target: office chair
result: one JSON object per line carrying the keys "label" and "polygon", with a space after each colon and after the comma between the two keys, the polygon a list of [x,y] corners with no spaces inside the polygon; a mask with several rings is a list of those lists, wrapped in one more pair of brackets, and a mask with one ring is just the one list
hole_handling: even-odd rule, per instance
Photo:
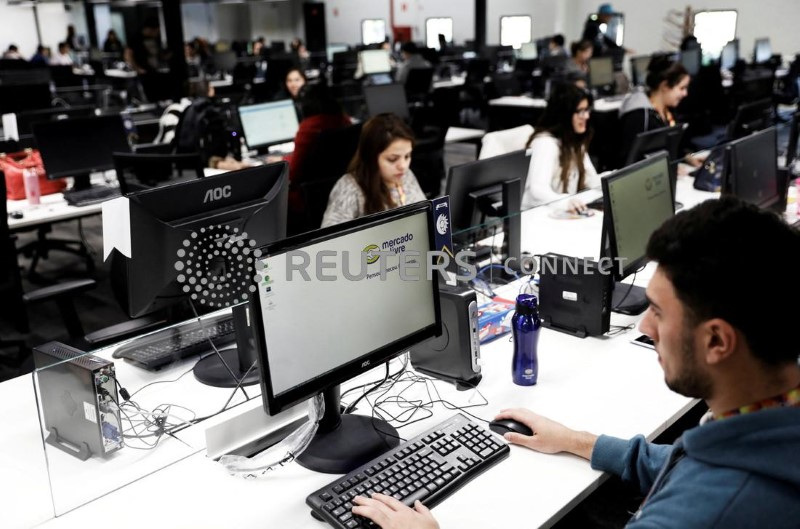
{"label": "office chair", "polygon": [[410,69],[404,85],[407,101],[411,103],[426,103],[432,84],[434,69],[430,68],[414,68]]}
{"label": "office chair", "polygon": [[528,141],[535,130],[530,124],[525,124],[520,126],[512,128],[490,132],[487,133],[483,136],[479,156],[480,160],[525,149]]}
{"label": "office chair", "polygon": [[[176,181],[188,178],[200,178],[204,177],[202,156],[198,153],[162,154],[144,154],[138,153],[112,153],[114,164],[121,193],[125,195],[137,191],[155,187],[170,181]],[[188,169],[189,175],[183,175]]]}

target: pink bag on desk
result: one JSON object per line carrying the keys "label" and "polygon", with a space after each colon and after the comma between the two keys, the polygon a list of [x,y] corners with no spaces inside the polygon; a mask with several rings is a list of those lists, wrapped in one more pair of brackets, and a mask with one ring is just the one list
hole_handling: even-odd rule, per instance
{"label": "pink bag on desk", "polygon": [[45,195],[62,192],[66,188],[66,183],[63,179],[51,180],[47,179],[42,160],[39,151],[34,149],[26,149],[25,151],[9,154],[0,152],[0,169],[5,173],[7,200],[20,200],[26,198],[23,174],[25,169],[32,168],[36,169],[39,179],[40,194]]}

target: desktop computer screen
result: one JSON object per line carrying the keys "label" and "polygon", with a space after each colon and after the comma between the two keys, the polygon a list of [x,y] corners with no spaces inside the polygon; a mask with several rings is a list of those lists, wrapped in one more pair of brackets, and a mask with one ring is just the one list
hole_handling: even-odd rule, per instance
{"label": "desktop computer screen", "polygon": [[47,176],[51,179],[69,177],[75,177],[75,187],[89,187],[89,173],[114,169],[113,152],[131,152],[122,118],[118,115],[105,116],[69,119],[34,123],[33,128],[34,137],[40,151]]}
{"label": "desktop computer screen", "polygon": [[615,80],[614,77],[614,70],[613,59],[610,57],[598,57],[589,59],[589,85],[593,88],[599,88],[613,84]]}
{"label": "desktop computer screen", "polygon": [[723,48],[720,57],[720,68],[723,70],[732,70],[739,58],[739,42],[737,38],[728,42]]}
{"label": "desktop computer screen", "polygon": [[[661,153],[615,172],[602,179],[604,210],[604,218],[601,255],[615,259],[614,274],[617,282],[637,271],[645,262],[646,245],[652,233],[674,214],[674,199],[668,171],[667,154]],[[629,314],[638,314],[646,308],[647,304],[643,288],[617,283],[613,293],[612,310]]]}
{"label": "desktop computer screen", "polygon": [[[379,419],[360,415],[340,415],[338,385],[352,377],[384,363],[418,343],[441,333],[441,323],[437,275],[426,274],[427,253],[435,248],[430,203],[426,201],[300,235],[265,247],[253,272],[260,274],[257,293],[250,302],[249,310],[262,370],[262,394],[267,412],[272,414],[321,393],[325,396],[325,415],[314,440],[297,461],[314,470],[343,473],[364,463],[397,444],[393,427]],[[387,252],[380,259],[376,252]]]}
{"label": "desktop computer screen", "polygon": [[771,44],[769,38],[760,38],[755,40],[753,58],[753,62],[757,64],[762,64],[767,62],[771,59],[772,55]]}
{"label": "desktop computer screen", "polygon": [[648,67],[652,57],[649,54],[644,56],[637,56],[632,58],[631,61],[632,81],[635,86],[645,86],[646,78],[648,71]]}
{"label": "desktop computer screen", "polygon": [[334,54],[342,52],[347,52],[349,48],[346,44],[341,44],[331,43],[326,46],[326,55],[328,63],[332,63],[334,59]]}
{"label": "desktop computer screen", "polygon": [[380,49],[378,50],[366,50],[359,52],[359,61],[361,65],[363,74],[368,75],[387,73],[391,72],[390,56],[388,51]]}
{"label": "desktop computer screen", "polygon": [[735,141],[728,145],[729,155],[728,171],[723,180],[722,193],[734,195],[744,201],[758,206],[762,208],[771,208],[780,204],[781,196],[778,184],[777,161],[777,134],[775,126],[766,129]]}
{"label": "desktop computer screen", "polygon": [[691,76],[695,76],[699,72],[702,62],[702,51],[699,47],[680,52],[680,62]]}
{"label": "desktop computer screen", "polygon": [[364,87],[364,95],[366,103],[368,115],[371,117],[383,113],[392,113],[407,121],[410,117],[404,86],[401,84],[386,84],[384,85],[369,85]]}
{"label": "desktop computer screen", "polygon": [[262,149],[272,145],[293,140],[299,126],[296,109],[291,98],[278,101],[238,107],[239,117],[246,143],[250,149]]}
{"label": "desktop computer screen", "polygon": [[524,60],[532,60],[538,58],[538,50],[536,42],[528,42],[526,43],[522,43],[517,53],[517,58]]}

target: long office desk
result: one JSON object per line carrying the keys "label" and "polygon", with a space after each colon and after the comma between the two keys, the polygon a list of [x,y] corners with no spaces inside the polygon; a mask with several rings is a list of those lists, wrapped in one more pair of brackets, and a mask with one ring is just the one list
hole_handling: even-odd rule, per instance
{"label": "long office desk", "polygon": [[[5,430],[0,440],[0,495],[12,513],[10,526],[29,526],[39,522],[46,528],[76,527],[106,519],[121,527],[263,527],[324,528],[324,524],[311,518],[304,502],[306,495],[332,480],[333,476],[311,472],[293,463],[254,481],[230,476],[201,449],[181,452],[181,442],[169,438],[150,456],[140,457],[120,451],[120,457],[133,458],[137,465],[148,465],[161,449],[176,451],[175,462],[116,491],[54,519],[31,379],[28,375],[0,384],[1,420]],[[481,347],[484,377],[477,391],[458,392],[443,382],[436,384],[443,398],[461,406],[479,403],[484,396],[489,405],[469,408],[469,412],[488,420],[505,407],[527,407],[575,428],[627,438],[641,432],[651,439],[664,431],[696,403],[667,389],[655,352],[629,343],[639,333],[634,330],[612,336],[581,339],[543,328],[539,345],[540,378],[536,387],[518,387],[511,382],[512,342],[507,334]],[[575,456],[541,454],[513,445],[510,457],[464,487],[432,510],[443,527],[475,528],[496,527],[499,520],[525,527],[549,527],[598,486],[606,477]],[[578,221],[556,220],[549,213],[550,205],[523,213],[524,238],[523,249],[539,253],[550,251],[589,256],[599,253],[601,215]],[[204,410],[230,392],[200,388],[188,374],[174,391],[183,396],[196,392]],[[451,416],[454,412],[436,404],[433,417],[398,430],[405,439],[411,437]],[[116,362],[118,376],[131,391],[153,376],[121,361]],[[688,207],[713,195],[694,191],[687,180],[678,183],[678,198]],[[178,435],[194,446],[201,442],[205,422]],[[638,317],[613,315],[611,324],[623,326],[638,322]],[[410,388],[407,398],[427,400],[425,387]],[[68,455],[49,449],[51,468]],[[191,361],[157,376],[167,378],[191,366]],[[362,381],[383,379],[381,367],[363,376]],[[226,413],[260,405],[258,398]],[[100,465],[104,462],[95,458],[80,465]],[[91,486],[76,479],[75,488]],[[366,406],[362,404],[360,413],[369,413]]]}

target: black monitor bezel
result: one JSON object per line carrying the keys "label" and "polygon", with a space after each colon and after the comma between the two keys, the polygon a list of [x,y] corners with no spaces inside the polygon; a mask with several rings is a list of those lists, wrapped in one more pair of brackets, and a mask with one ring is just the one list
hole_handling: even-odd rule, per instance
{"label": "black monitor bezel", "polygon": [[244,122],[242,119],[241,109],[244,108],[268,105],[276,105],[279,103],[290,102],[295,110],[295,115],[298,125],[298,130],[300,120],[297,119],[296,108],[293,103],[292,99],[278,99],[278,100],[262,102],[249,105],[243,105],[237,106],[237,116],[241,126],[241,130],[248,148],[257,151],[294,140],[296,133],[289,137],[266,142],[267,143],[255,144],[251,144],[244,126]]}
{"label": "black monitor bezel", "polygon": [[[610,198],[609,187],[612,182],[628,176],[632,173],[636,173],[644,167],[657,164],[663,162],[667,172],[667,176],[669,180],[669,162],[667,153],[664,151],[609,174],[601,179],[603,195],[603,222],[601,240],[601,257],[607,257],[616,260],[617,256],[616,234],[613,228],[613,211]],[[622,269],[616,264],[610,267],[615,280],[620,281],[640,268],[647,261],[647,257],[644,255],[624,265]],[[675,194],[672,185],[668,186],[674,216]]]}
{"label": "black monitor bezel", "polygon": [[[772,174],[775,178],[776,186],[775,194],[767,199],[760,202],[754,205],[762,209],[770,209],[781,203],[781,192],[778,175],[777,146],[777,128],[773,126],[761,130],[754,133],[731,142],[726,146],[727,168],[722,180],[722,194],[737,196],[737,179],[735,173],[737,159],[741,156],[740,151],[743,147],[747,147],[747,144],[759,139],[763,136],[768,135],[772,136],[774,145],[773,156],[769,156],[772,164]],[[749,202],[749,201],[739,196],[742,201]]]}
{"label": "black monitor bezel", "polygon": [[[441,311],[440,307],[438,278],[434,276],[431,280],[435,319],[434,323],[414,333],[371,352],[333,370],[316,377],[277,395],[273,391],[269,373],[269,361],[261,309],[260,297],[256,295],[251,297],[248,307],[250,314],[251,328],[261,372],[261,385],[264,408],[268,414],[274,415],[317,394],[330,387],[340,384],[401,354],[412,346],[423,341],[441,334]],[[366,216],[344,223],[297,235],[260,248],[262,259],[273,255],[287,252],[396,220],[424,212],[428,214],[428,225],[430,250],[435,250],[434,226],[430,221],[432,209],[432,202],[424,201],[391,210]]]}
{"label": "black monitor bezel", "polygon": [[364,86],[363,89],[364,97],[368,115],[371,117],[388,111],[388,107],[375,111],[374,106],[370,104],[371,100],[375,104],[376,99],[380,99],[387,94],[395,97],[383,99],[391,99],[397,102],[395,107],[404,109],[403,113],[390,112],[407,121],[410,119],[410,113],[408,107],[404,85],[399,83],[389,83],[387,84],[376,84]]}

